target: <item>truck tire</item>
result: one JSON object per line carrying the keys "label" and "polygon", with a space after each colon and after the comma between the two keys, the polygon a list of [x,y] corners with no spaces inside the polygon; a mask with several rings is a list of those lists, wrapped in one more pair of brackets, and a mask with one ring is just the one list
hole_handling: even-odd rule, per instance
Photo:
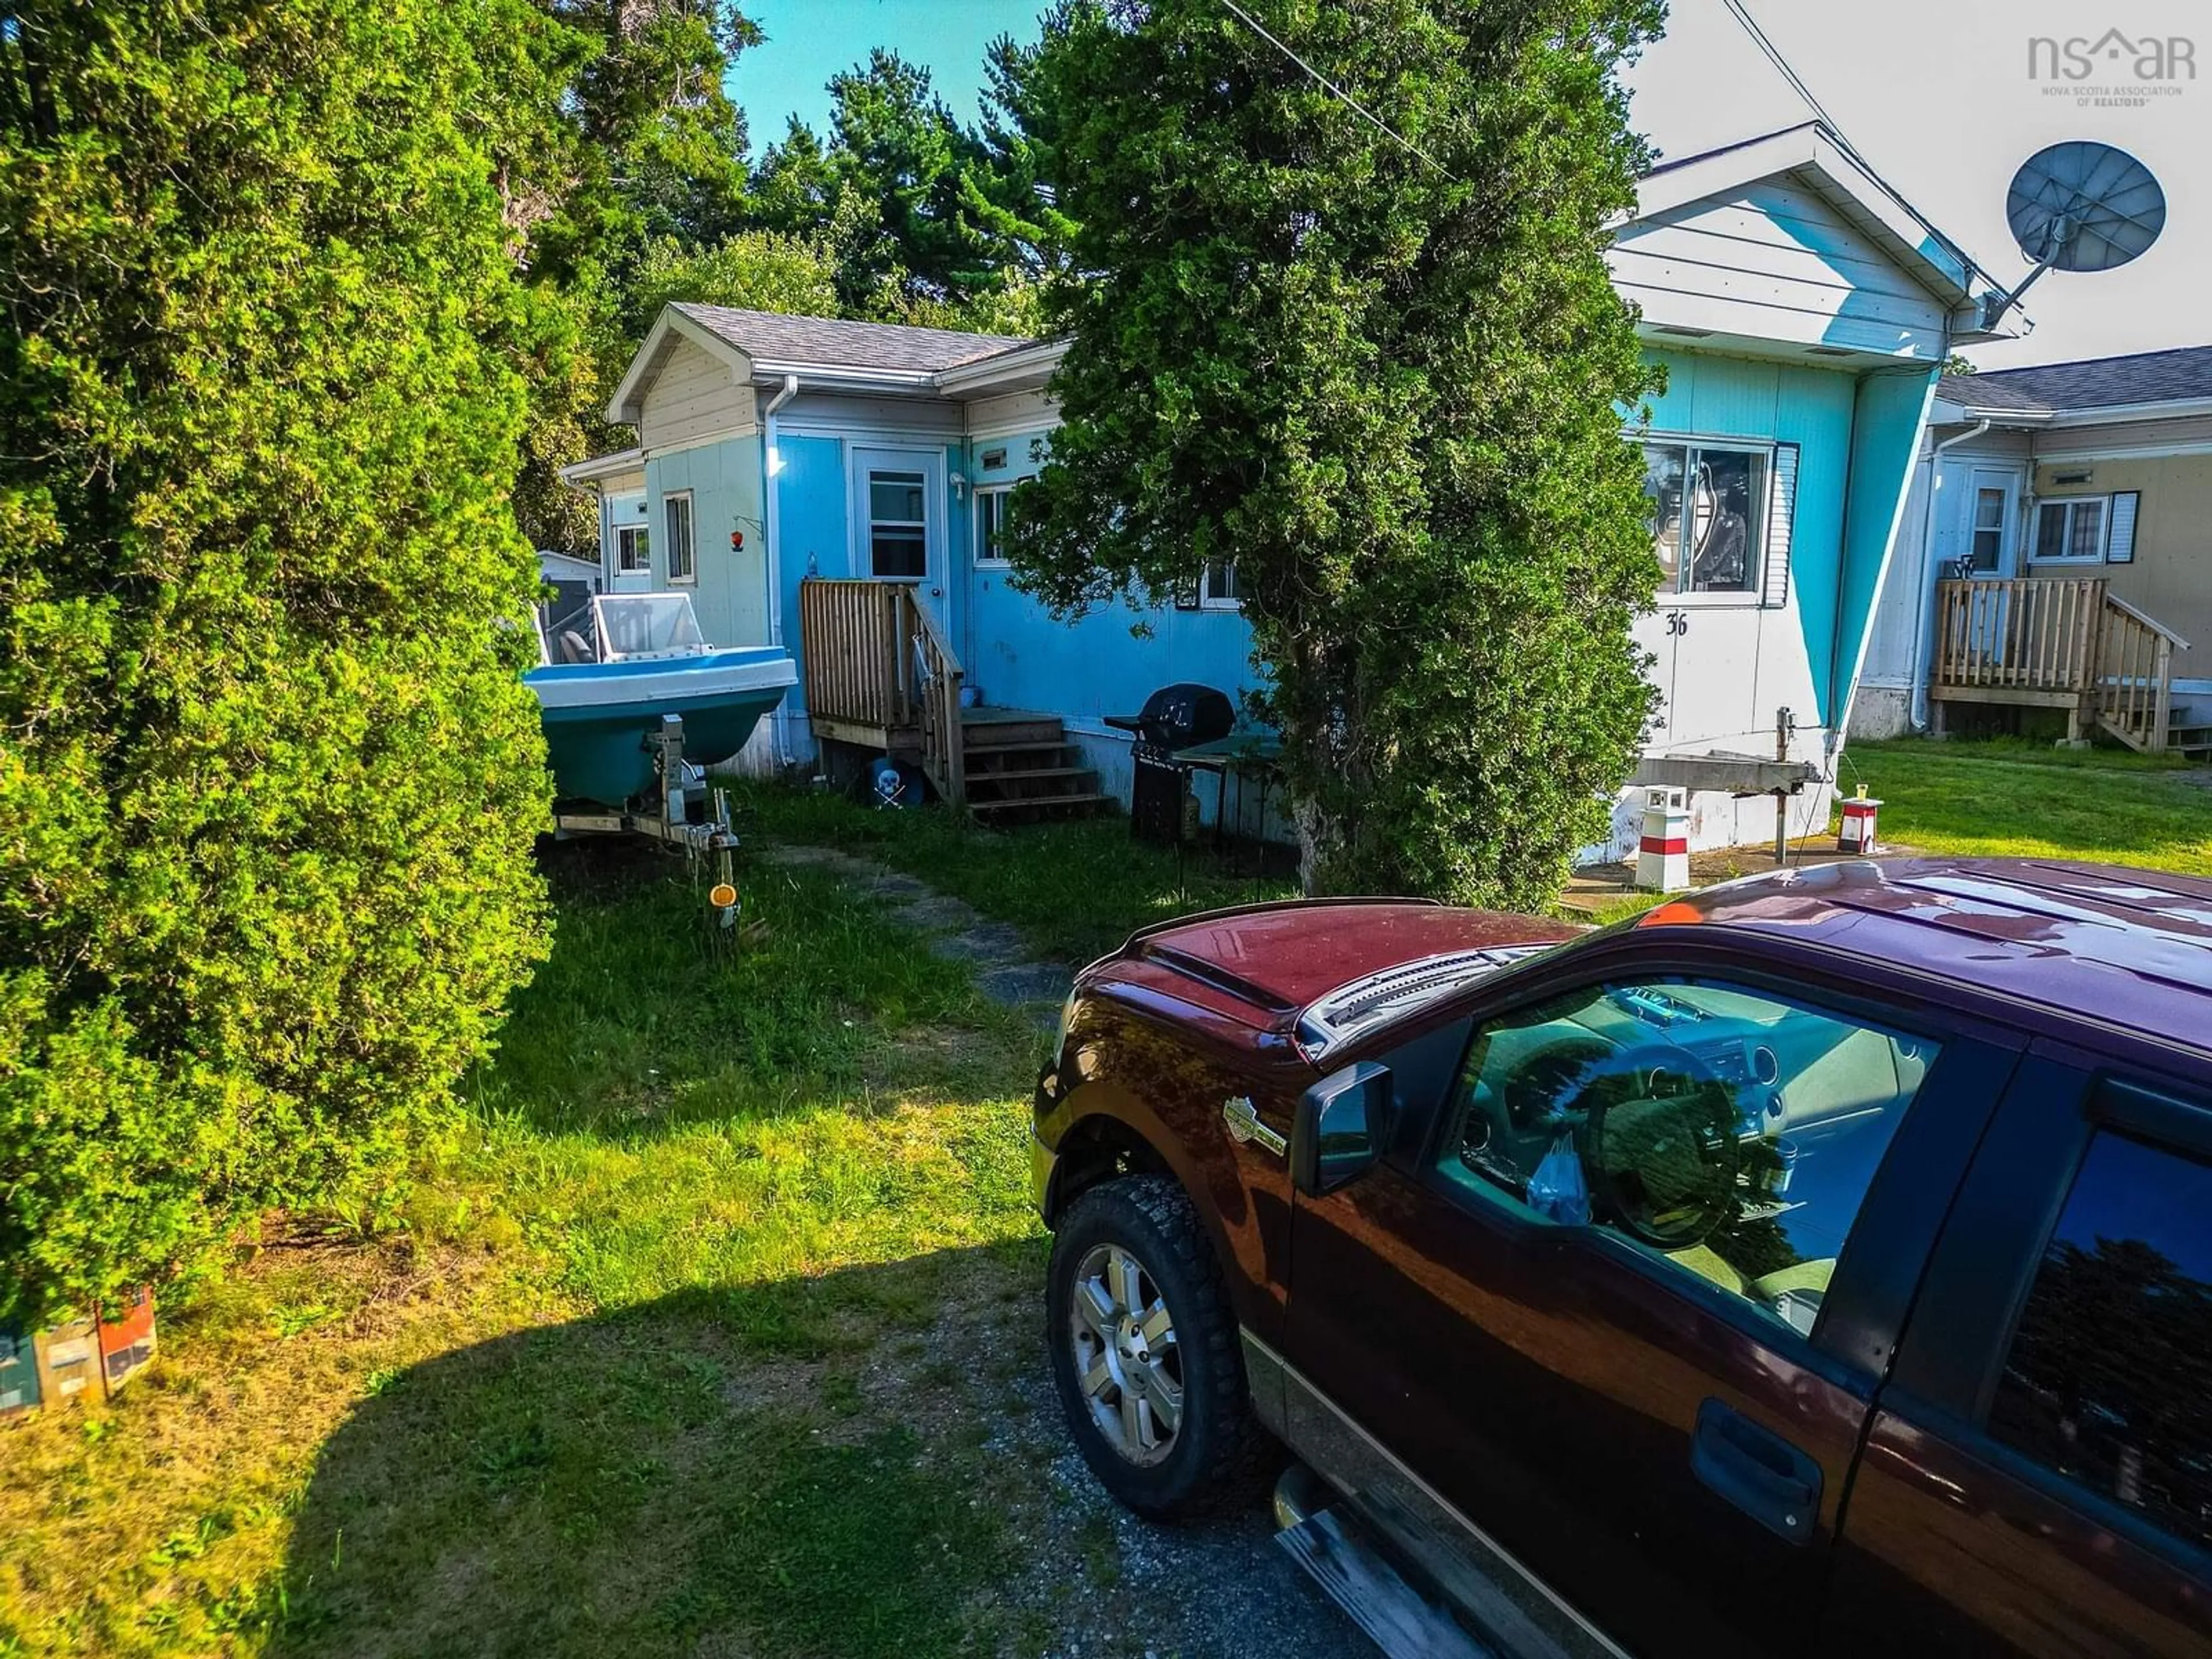
{"label": "truck tire", "polygon": [[1082,1193],[1061,1219],[1051,1252],[1047,1296],[1048,1345],[1055,1388],[1077,1446],[1087,1464],[1115,1498],[1138,1514],[1162,1520],[1216,1513],[1257,1499],[1279,1458],[1279,1449],[1252,1415],[1236,1321],[1210,1242],[1188,1196],[1170,1176],[1142,1174],[1107,1182]]}

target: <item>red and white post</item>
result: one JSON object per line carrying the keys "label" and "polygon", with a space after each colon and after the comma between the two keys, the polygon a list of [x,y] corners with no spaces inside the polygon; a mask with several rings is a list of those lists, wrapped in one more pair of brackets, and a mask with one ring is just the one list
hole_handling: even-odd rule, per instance
{"label": "red and white post", "polygon": [[1856,796],[1842,802],[1838,843],[1838,851],[1870,857],[1875,851],[1875,836],[1878,812],[1881,801],[1869,796],[1863,784]]}
{"label": "red and white post", "polygon": [[1636,885],[1642,890],[1671,893],[1690,888],[1687,789],[1681,787],[1652,787],[1648,789],[1638,860]]}

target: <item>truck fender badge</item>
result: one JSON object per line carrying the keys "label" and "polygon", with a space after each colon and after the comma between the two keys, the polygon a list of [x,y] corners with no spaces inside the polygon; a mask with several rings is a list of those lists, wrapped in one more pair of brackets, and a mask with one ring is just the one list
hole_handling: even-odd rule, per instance
{"label": "truck fender badge", "polygon": [[1267,1151],[1279,1157],[1285,1153],[1286,1139],[1260,1120],[1253,1102],[1244,1096],[1225,1100],[1221,1112],[1229,1133],[1239,1144],[1256,1143]]}

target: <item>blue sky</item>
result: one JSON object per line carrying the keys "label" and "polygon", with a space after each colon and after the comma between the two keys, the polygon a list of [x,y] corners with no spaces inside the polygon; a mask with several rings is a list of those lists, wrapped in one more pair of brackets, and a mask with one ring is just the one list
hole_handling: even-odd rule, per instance
{"label": "blue sky", "polygon": [[963,123],[976,118],[984,47],[1001,33],[1025,41],[1036,39],[1041,0],[745,0],[742,8],[769,37],[765,45],[743,53],[730,80],[730,94],[745,112],[756,155],[784,135],[788,115],[795,112],[821,133],[831,105],[824,87],[830,76],[865,59],[872,46],[885,46],[932,70],[933,84]]}

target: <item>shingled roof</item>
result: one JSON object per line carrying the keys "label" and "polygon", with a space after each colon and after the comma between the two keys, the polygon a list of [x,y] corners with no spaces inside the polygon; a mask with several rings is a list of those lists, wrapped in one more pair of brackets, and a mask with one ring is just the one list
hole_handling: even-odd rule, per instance
{"label": "shingled roof", "polygon": [[2033,413],[2057,413],[2118,406],[2212,398],[2212,346],[2200,346],[1942,378],[1938,394],[1944,402],[1964,407]]}
{"label": "shingled roof", "polygon": [[861,367],[931,374],[993,357],[1035,343],[1026,337],[772,313],[680,301],[673,308],[757,362],[823,368]]}

